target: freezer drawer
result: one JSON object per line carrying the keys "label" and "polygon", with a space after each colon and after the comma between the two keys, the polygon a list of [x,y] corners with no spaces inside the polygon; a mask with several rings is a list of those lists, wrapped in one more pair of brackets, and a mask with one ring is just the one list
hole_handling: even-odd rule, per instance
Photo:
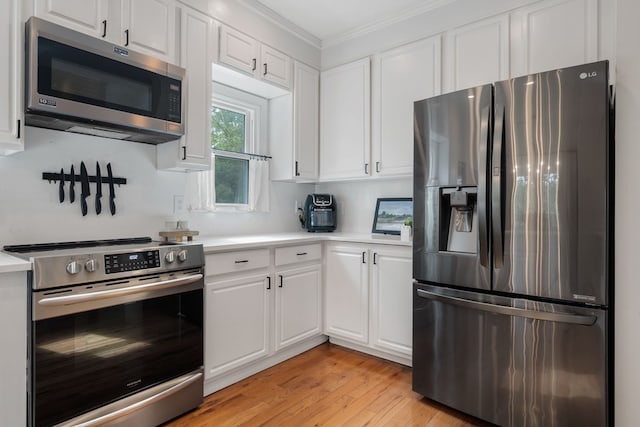
{"label": "freezer drawer", "polygon": [[429,398],[461,411],[502,426],[608,426],[607,382],[607,345],[605,335],[608,311],[487,295],[419,284],[414,284],[413,390]]}

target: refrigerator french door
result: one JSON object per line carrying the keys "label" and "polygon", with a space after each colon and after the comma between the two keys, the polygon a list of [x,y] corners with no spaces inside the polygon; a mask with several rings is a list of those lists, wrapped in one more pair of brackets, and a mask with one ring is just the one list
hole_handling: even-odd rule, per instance
{"label": "refrigerator french door", "polygon": [[419,394],[502,426],[612,425],[609,395],[611,374],[609,370],[611,281],[612,274],[611,149],[609,134],[610,100],[606,61],[526,76],[419,101],[414,104],[415,132],[414,219],[414,314],[413,387]]}

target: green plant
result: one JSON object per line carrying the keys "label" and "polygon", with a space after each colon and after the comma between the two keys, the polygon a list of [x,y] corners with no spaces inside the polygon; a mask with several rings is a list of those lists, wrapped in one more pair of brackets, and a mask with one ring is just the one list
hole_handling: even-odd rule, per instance
{"label": "green plant", "polygon": [[413,223],[412,217],[408,217],[404,219],[404,225],[407,226],[412,227]]}

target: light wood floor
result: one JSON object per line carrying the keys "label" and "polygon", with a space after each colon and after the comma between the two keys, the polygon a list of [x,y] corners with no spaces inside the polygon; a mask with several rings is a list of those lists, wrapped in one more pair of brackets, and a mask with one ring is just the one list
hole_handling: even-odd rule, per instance
{"label": "light wood floor", "polygon": [[331,344],[325,343],[307,352],[206,397],[200,408],[169,423],[164,427],[245,426],[395,426],[464,427],[487,426],[481,422],[422,398],[411,390],[411,368],[360,353]]}

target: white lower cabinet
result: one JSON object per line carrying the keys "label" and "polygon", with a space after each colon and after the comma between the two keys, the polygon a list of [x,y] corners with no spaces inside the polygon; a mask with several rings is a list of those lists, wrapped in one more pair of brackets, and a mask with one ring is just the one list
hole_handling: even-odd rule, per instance
{"label": "white lower cabinet", "polygon": [[266,274],[259,274],[236,278],[221,280],[214,280],[206,283],[205,348],[205,363],[206,379],[266,356],[269,352],[269,342],[270,294],[268,288],[268,279]]}
{"label": "white lower cabinet", "polygon": [[275,349],[276,351],[315,335],[321,334],[321,283],[321,264],[276,272],[276,301],[275,305],[276,325]]}
{"label": "white lower cabinet", "polygon": [[412,352],[412,312],[413,308],[412,297],[413,288],[412,283],[412,254],[410,248],[390,247],[377,247],[372,249],[371,282],[371,344],[376,347],[407,355],[411,358]]}
{"label": "white lower cabinet", "polygon": [[205,337],[205,394],[211,393],[305,351],[325,341],[326,337],[322,335],[322,281],[321,244],[313,244],[208,254],[206,258]]}
{"label": "white lower cabinet", "polygon": [[411,362],[412,342],[412,257],[411,248],[391,245],[383,245],[328,243],[325,252],[325,332],[334,342],[409,365]]}

